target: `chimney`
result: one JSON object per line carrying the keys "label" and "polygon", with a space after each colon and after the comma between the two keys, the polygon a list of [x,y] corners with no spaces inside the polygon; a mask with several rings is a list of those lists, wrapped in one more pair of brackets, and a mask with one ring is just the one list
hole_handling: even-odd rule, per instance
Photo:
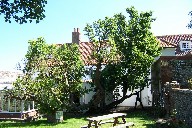
{"label": "chimney", "polygon": [[76,43],[79,44],[80,40],[80,35],[79,28],[76,29],[75,27],[74,30],[72,33],[72,43]]}

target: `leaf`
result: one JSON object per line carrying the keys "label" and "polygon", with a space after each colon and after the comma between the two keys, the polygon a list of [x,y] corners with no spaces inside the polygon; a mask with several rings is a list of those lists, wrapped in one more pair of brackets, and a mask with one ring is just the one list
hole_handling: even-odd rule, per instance
{"label": "leaf", "polygon": [[62,46],[57,47],[53,45],[46,44],[45,39],[41,37],[36,40],[30,40],[28,50],[25,56],[26,57],[24,65],[25,65],[24,69],[25,75],[17,80],[15,84],[15,95],[19,94],[26,94],[22,96],[29,100],[35,99],[36,103],[39,104],[39,108],[41,112],[48,113],[53,111],[56,109],[63,109],[66,107],[65,102],[70,106],[69,99],[69,93],[81,93],[79,88],[82,88],[79,86],[81,83],[81,79],[84,74],[84,70],[82,62],[80,59],[80,54],[76,45],[71,44],[71,46],[68,46],[65,44]]}

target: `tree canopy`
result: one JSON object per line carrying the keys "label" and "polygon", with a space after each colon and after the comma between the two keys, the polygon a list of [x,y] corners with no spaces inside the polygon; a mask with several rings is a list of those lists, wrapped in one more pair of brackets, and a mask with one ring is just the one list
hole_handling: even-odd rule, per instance
{"label": "tree canopy", "polygon": [[44,17],[45,19],[45,15],[44,12],[45,12],[44,8],[47,3],[47,0],[1,0],[0,3],[0,15],[4,15],[4,17],[5,21],[11,23],[12,18],[13,19],[18,23],[23,24],[23,23],[32,22],[34,19],[38,24]]}
{"label": "tree canopy", "polygon": [[36,40],[29,41],[29,46],[24,63],[24,67],[23,71],[25,76],[18,78],[14,85],[13,93],[13,97],[19,98],[23,100],[31,100],[35,101],[38,105],[41,112],[46,113],[53,113],[58,110],[62,110],[70,106],[71,102],[69,98],[72,93],[80,94],[82,90],[81,85],[82,87],[82,77],[84,74],[84,68],[80,59],[80,55],[76,44],[72,44],[54,45],[46,44],[44,38],[39,38]]}
{"label": "tree canopy", "polygon": [[192,10],[191,12],[190,10],[189,15],[191,18],[191,19],[188,25],[187,26],[188,28],[192,28]]}
{"label": "tree canopy", "polygon": [[[123,79],[118,82],[114,82],[116,83],[123,84],[124,79],[127,81],[125,83],[130,91],[138,88],[143,85],[143,80],[148,74],[147,70],[148,71],[150,67],[154,60],[154,58],[160,54],[160,50],[159,43],[156,38],[152,33],[150,30],[151,28],[151,24],[154,20],[155,19],[151,18],[152,14],[151,12],[143,12],[139,14],[135,9],[136,8],[130,7],[132,8],[127,8],[126,10],[129,15],[129,18],[127,22],[126,16],[122,15],[123,14],[118,14],[113,17],[115,24],[115,25],[109,27],[112,27],[113,38],[119,53],[120,57],[118,62],[116,63],[112,62],[111,64],[120,65],[119,70],[118,68],[120,74],[118,75],[124,75],[121,77],[117,77]],[[126,78],[123,78],[123,76],[126,76]]]}
{"label": "tree canopy", "polygon": [[87,35],[90,41],[92,49],[92,54],[91,54],[89,59],[90,63],[88,64],[91,64],[97,68],[95,69],[97,70],[93,71],[92,77],[93,83],[91,84],[95,85],[96,94],[93,97],[93,98],[90,103],[90,106],[95,109],[101,102],[104,102],[105,96],[104,92],[105,93],[104,89],[101,84],[101,75],[102,65],[108,63],[116,58],[117,58],[115,45],[113,40],[110,37],[111,31],[109,27],[107,26],[113,25],[111,19],[106,17],[105,20],[100,20],[93,22],[93,25],[89,24],[87,24],[84,30],[87,33],[84,35]]}
{"label": "tree canopy", "polygon": [[[126,16],[122,15],[123,14],[118,14],[113,17],[114,21],[116,24],[115,26],[111,26],[113,29],[113,33],[114,41],[118,50],[121,59],[117,62],[108,64],[103,71],[103,83],[105,87],[109,89],[115,89],[118,85],[122,86],[123,96],[118,100],[108,105],[109,108],[122,102],[127,98],[131,97],[132,95],[136,95],[138,91],[133,91],[138,88],[140,91],[144,89],[144,87],[148,86],[148,80],[150,68],[153,62],[155,57],[159,56],[161,49],[159,43],[155,37],[150,30],[151,28],[151,24],[154,20],[152,17],[152,12],[142,12],[140,13],[133,7],[125,9],[129,15],[129,19],[127,20]],[[132,92],[131,94],[127,95],[128,90]]]}
{"label": "tree canopy", "polygon": [[[133,7],[125,9],[129,17],[122,14],[117,14],[110,18],[105,18],[103,21],[99,20],[93,23],[92,27],[95,28],[99,27],[101,29],[95,29],[95,34],[89,34],[90,31],[87,32],[88,37],[100,37],[97,39],[103,39],[103,32],[105,32],[104,40],[109,40],[107,41],[113,42],[113,46],[110,47],[111,51],[115,51],[117,56],[114,60],[105,63],[105,68],[101,71],[99,68],[100,73],[99,78],[100,76],[99,82],[102,87],[107,91],[113,91],[117,86],[121,85],[123,89],[123,95],[121,99],[110,104],[109,106],[113,107],[118,104],[122,102],[127,98],[135,94],[133,89],[138,89],[146,87],[148,82],[147,80],[149,73],[150,66],[153,62],[155,57],[159,55],[161,49],[157,40],[150,30],[151,28],[151,24],[154,20],[152,17],[152,12],[142,12],[140,13]],[[133,91],[130,95],[126,95],[128,90]],[[108,24],[100,24],[106,22]],[[102,51],[99,48],[98,51]],[[103,55],[101,58],[104,59]],[[91,32],[94,30],[92,28]],[[98,40],[101,42],[103,40]],[[97,52],[100,54],[101,52]]]}

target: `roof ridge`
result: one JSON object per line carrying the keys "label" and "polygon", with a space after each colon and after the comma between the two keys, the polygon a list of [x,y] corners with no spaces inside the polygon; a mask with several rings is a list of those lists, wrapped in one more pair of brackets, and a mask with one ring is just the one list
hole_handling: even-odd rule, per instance
{"label": "roof ridge", "polygon": [[174,34],[166,35],[168,34],[164,35],[159,35],[155,37],[160,37],[171,36],[175,36],[188,35],[192,35],[192,33],[190,34]]}

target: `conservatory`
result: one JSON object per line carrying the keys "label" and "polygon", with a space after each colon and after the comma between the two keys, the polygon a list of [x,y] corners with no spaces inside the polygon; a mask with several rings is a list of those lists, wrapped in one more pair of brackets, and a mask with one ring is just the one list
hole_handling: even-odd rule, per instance
{"label": "conservatory", "polygon": [[12,83],[8,82],[4,82],[0,81],[0,120],[24,120],[29,121],[37,119],[39,117],[39,113],[38,112],[36,108],[35,110],[35,105],[34,101],[28,101],[16,99],[11,97],[5,93],[4,89],[12,89]]}

